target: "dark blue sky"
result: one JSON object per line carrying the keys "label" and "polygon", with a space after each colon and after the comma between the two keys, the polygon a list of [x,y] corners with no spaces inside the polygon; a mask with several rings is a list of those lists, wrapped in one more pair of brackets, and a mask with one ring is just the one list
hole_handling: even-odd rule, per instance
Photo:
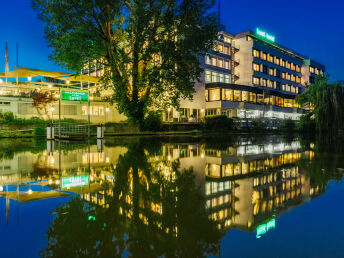
{"label": "dark blue sky", "polygon": [[[232,33],[236,33],[250,29],[261,28],[276,36],[276,42],[326,65],[327,72],[331,73],[331,80],[344,80],[344,32],[344,21],[343,17],[344,9],[344,0],[284,0],[242,0],[238,1],[228,0],[222,0],[222,23],[226,25],[227,30]],[[2,5],[0,17],[0,72],[4,72],[4,57],[5,41],[8,41],[11,68],[15,65],[16,55],[16,43],[19,43],[19,65],[27,67],[51,70],[62,71],[63,69],[47,58],[50,53],[44,38],[44,24],[37,20],[35,13],[30,6],[30,0],[11,0]]]}

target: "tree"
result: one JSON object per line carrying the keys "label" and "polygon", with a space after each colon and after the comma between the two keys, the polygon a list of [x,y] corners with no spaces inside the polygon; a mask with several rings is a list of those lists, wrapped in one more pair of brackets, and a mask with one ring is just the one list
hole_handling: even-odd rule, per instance
{"label": "tree", "polygon": [[54,0],[32,0],[32,6],[37,12],[40,19],[46,23],[45,35],[49,45],[53,50],[52,57],[55,61],[71,70],[80,71],[88,64],[90,69],[93,63],[104,69],[103,83],[114,91],[109,101],[116,103],[118,111],[123,113],[132,121],[137,122],[141,125],[148,110],[152,108],[161,109],[168,105],[178,106],[180,98],[191,98],[194,91],[194,82],[199,79],[202,71],[199,58],[212,48],[218,29],[217,17],[211,10],[216,0],[70,0],[66,1]]}
{"label": "tree", "polygon": [[307,86],[305,92],[301,95],[297,97],[298,102],[302,105],[307,105],[311,107],[310,111],[307,115],[314,119],[317,130],[322,134],[326,133],[327,136],[331,138],[337,135],[340,131],[344,130],[344,101],[343,103],[344,95],[344,88],[337,83],[328,83],[328,76],[321,75],[316,77],[315,83]]}
{"label": "tree", "polygon": [[46,113],[49,117],[49,114],[48,107],[56,102],[57,100],[53,94],[52,92],[46,91],[44,92],[34,92],[33,95],[32,100],[33,98],[33,105],[36,109],[38,113],[38,114],[42,116],[42,114],[40,111],[42,108],[44,112],[45,115]]}

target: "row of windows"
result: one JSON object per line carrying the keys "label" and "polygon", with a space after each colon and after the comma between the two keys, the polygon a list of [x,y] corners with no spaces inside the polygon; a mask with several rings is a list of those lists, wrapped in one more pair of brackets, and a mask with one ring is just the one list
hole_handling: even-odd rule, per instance
{"label": "row of windows", "polygon": [[218,42],[215,42],[213,48],[214,51],[217,52],[222,53],[226,55],[230,55],[231,54],[230,51],[230,47],[226,45],[222,44]]}
{"label": "row of windows", "polygon": [[[276,96],[266,96],[262,94],[258,94],[246,91],[227,89],[222,89],[218,88],[216,89],[212,89],[206,90],[206,101],[217,101],[221,100],[221,92],[222,94],[222,100],[228,101],[247,102],[256,104],[277,105],[275,106],[294,108],[298,108],[299,106],[295,99],[289,99]],[[206,115],[211,115],[210,113]]]}
{"label": "row of windows", "polygon": [[214,83],[218,82],[225,83],[231,83],[231,79],[230,74],[225,74],[213,71],[207,70],[205,72],[205,82],[208,83]]}
{"label": "row of windows", "polygon": [[225,59],[213,56],[206,55],[205,59],[205,63],[208,65],[216,66],[222,68],[229,70],[230,70],[230,61]]}
{"label": "row of windows", "polygon": [[290,74],[285,72],[281,72],[281,70],[269,67],[265,65],[256,63],[253,63],[253,69],[254,71],[263,73],[268,75],[273,76],[294,82],[301,84],[301,77]]}
{"label": "row of windows", "polygon": [[323,75],[323,71],[317,68],[315,68],[311,66],[310,65],[309,70],[310,72],[315,74],[318,75],[320,74]]}
{"label": "row of windows", "polygon": [[295,64],[282,59],[264,52],[259,50],[253,49],[253,56],[269,62],[286,68],[300,73],[301,71],[301,66]]}
{"label": "row of windows", "polygon": [[[241,175],[263,171],[267,171],[272,168],[276,168],[281,166],[285,164],[291,164],[295,162],[300,159],[301,155],[300,153],[286,153],[273,158],[269,158],[247,162],[230,163],[221,165],[215,164],[207,164],[206,169],[206,175],[215,178],[236,176]],[[254,182],[255,187],[271,183],[273,182],[282,181],[281,174],[276,173],[257,178]],[[210,189],[208,193],[211,193]]]}
{"label": "row of windows", "polygon": [[[273,88],[279,90],[281,90],[294,93],[297,94],[299,93],[299,89],[298,87],[286,84],[281,84],[280,82],[270,80],[263,78],[257,77],[253,77],[253,84],[265,87]],[[282,88],[281,86],[282,85]]]}

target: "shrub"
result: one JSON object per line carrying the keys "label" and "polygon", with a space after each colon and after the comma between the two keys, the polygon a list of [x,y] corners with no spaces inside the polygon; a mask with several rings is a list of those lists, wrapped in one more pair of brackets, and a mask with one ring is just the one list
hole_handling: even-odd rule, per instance
{"label": "shrub", "polygon": [[8,112],[3,113],[3,117],[5,121],[10,122],[14,120],[15,118],[13,113],[8,111]]}
{"label": "shrub", "polygon": [[144,131],[157,131],[161,130],[162,126],[162,124],[161,113],[157,111],[150,111],[145,119],[144,118],[143,124],[141,129]]}
{"label": "shrub", "polygon": [[225,130],[232,130],[235,128],[233,119],[226,117],[228,116],[222,115],[217,115],[219,116],[215,116],[205,117],[203,124],[203,128],[206,130],[218,130],[216,131]]}

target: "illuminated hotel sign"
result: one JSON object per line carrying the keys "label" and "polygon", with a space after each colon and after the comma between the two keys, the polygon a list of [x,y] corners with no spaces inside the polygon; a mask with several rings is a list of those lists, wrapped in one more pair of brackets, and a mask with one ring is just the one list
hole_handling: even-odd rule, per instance
{"label": "illuminated hotel sign", "polygon": [[265,234],[270,230],[275,228],[276,224],[276,223],[275,219],[272,219],[265,224],[263,224],[257,227],[256,238],[261,238],[261,236]]}
{"label": "illuminated hotel sign", "polygon": [[275,36],[273,36],[264,31],[263,31],[258,28],[256,30],[256,34],[261,37],[270,41],[275,42]]}
{"label": "illuminated hotel sign", "polygon": [[88,175],[80,175],[82,176],[65,177],[62,178],[62,188],[69,187],[83,186],[88,185],[89,182]]}
{"label": "illuminated hotel sign", "polygon": [[83,92],[69,91],[63,90],[62,93],[62,100],[71,101],[88,101],[88,94],[87,92]]}

